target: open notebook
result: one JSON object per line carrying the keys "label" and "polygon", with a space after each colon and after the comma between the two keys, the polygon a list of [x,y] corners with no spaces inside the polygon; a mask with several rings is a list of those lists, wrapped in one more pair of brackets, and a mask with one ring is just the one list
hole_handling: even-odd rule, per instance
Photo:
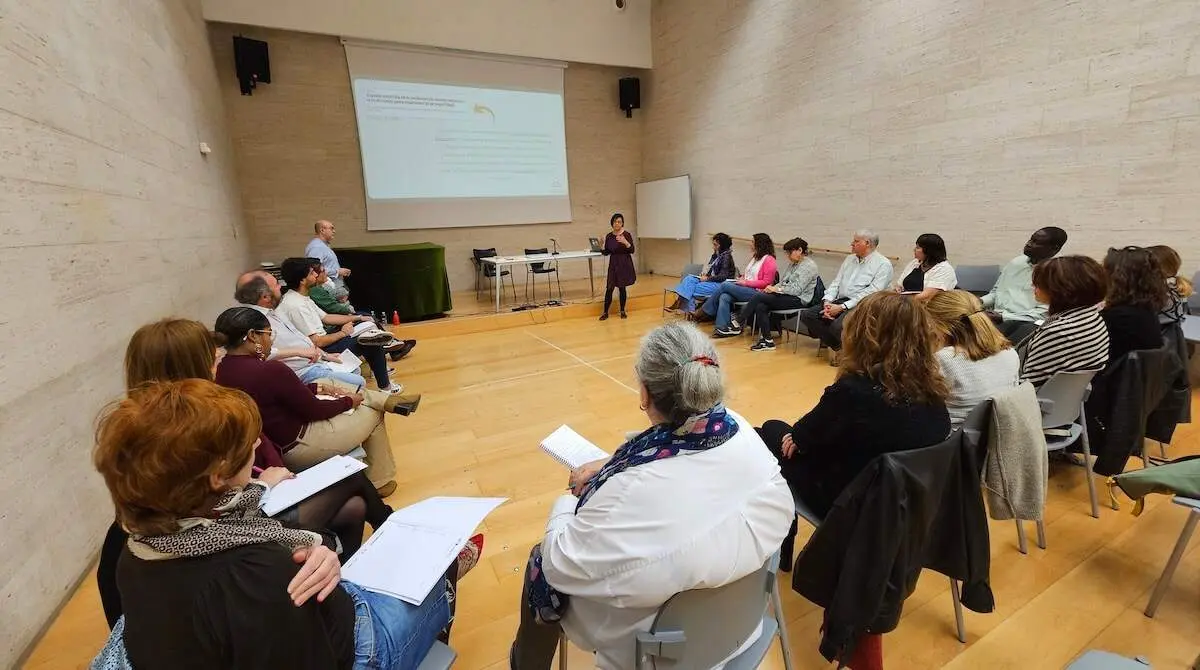
{"label": "open notebook", "polygon": [[562,425],[543,440],[540,445],[542,449],[560,463],[573,470],[589,462],[608,459],[610,455],[580,435],[568,426]]}
{"label": "open notebook", "polygon": [[342,577],[369,590],[398,598],[418,606],[438,582],[476,528],[488,514],[507,499],[499,498],[433,497],[397,511],[374,533],[342,568]]}

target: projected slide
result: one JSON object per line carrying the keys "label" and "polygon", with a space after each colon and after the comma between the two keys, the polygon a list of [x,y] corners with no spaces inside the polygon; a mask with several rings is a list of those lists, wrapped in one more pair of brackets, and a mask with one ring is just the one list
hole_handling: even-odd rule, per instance
{"label": "projected slide", "polygon": [[360,78],[353,81],[354,96],[362,154],[367,197],[371,200],[478,198],[563,198],[568,192],[562,95],[556,93],[403,82]]}

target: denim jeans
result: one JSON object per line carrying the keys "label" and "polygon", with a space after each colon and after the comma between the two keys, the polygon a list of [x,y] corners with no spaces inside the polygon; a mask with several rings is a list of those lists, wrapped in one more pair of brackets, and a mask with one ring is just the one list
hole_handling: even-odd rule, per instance
{"label": "denim jeans", "polygon": [[756,289],[739,285],[733,282],[723,282],[717,290],[707,299],[702,307],[703,311],[710,316],[715,316],[715,328],[727,328],[731,322],[731,312],[733,303],[737,301],[748,301],[760,292]]}
{"label": "denim jeans", "polygon": [[723,283],[702,281],[695,275],[688,275],[683,277],[679,284],[670,290],[685,300],[683,308],[685,312],[693,312],[695,308],[694,299],[700,297],[710,297]]}
{"label": "denim jeans", "polygon": [[419,665],[452,618],[446,581],[440,578],[420,606],[415,606],[393,597],[372,592],[350,582],[342,581],[341,586],[355,602],[355,657],[354,670],[415,670]]}
{"label": "denim jeans", "polygon": [[304,384],[311,384],[321,379],[331,379],[349,385],[357,387],[365,387],[366,383],[365,379],[357,373],[339,372],[322,363],[317,363],[297,371],[297,375]]}

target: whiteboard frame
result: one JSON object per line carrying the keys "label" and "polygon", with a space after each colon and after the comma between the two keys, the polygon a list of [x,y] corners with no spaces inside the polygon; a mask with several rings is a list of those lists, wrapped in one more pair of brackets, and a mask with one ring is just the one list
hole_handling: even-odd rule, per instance
{"label": "whiteboard frame", "polygon": [[[679,241],[686,240],[690,242],[694,234],[693,200],[691,187],[690,172],[665,178],[635,182],[635,205],[638,217],[638,234],[639,238],[674,240]],[[641,223],[642,209],[638,200],[638,187],[648,184],[673,180],[681,178],[687,180],[688,190],[687,217],[687,237],[668,236],[664,237],[643,234]]]}

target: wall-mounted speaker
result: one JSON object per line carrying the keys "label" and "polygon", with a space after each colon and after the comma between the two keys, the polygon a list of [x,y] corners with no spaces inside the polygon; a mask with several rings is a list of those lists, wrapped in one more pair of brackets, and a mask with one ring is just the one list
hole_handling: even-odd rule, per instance
{"label": "wall-mounted speaker", "polygon": [[620,109],[624,110],[627,118],[632,118],[632,109],[640,109],[640,80],[636,77],[624,77],[619,79],[619,103]]}
{"label": "wall-mounted speaker", "polygon": [[271,83],[271,78],[267,42],[238,36],[233,36],[235,67],[242,95],[251,95],[259,83]]}

